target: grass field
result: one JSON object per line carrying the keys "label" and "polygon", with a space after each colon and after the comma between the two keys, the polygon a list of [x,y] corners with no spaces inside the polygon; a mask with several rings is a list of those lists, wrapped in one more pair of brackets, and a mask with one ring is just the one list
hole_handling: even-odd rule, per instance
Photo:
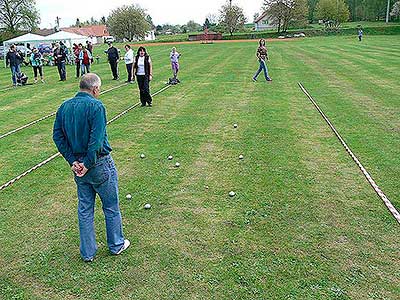
{"label": "grass field", "polygon": [[[313,96],[395,206],[400,209],[400,85],[400,40],[396,37],[373,36],[360,43],[353,37],[314,38],[269,44],[271,84],[264,82],[261,76],[256,84],[250,80],[258,66],[254,54],[257,42],[176,45],[181,53],[181,85],[172,87],[154,98],[154,108],[136,108],[107,128],[119,174],[121,205],[125,236],[133,242],[131,248],[118,257],[111,256],[106,248],[104,219],[98,200],[95,218],[99,251],[93,263],[83,263],[80,258],[76,208],[76,188],[67,163],[60,157],[0,192],[0,299],[348,299],[400,299],[400,261],[399,226],[297,85],[300,80]],[[0,134],[54,111],[65,100],[77,91],[77,83],[71,66],[68,70],[68,81],[59,83],[55,68],[45,68],[47,83],[0,92]],[[53,118],[0,140],[0,185],[56,152],[51,137]],[[109,119],[138,100],[137,85],[130,85],[102,95]],[[154,65],[152,93],[162,88],[170,74],[168,54],[172,45],[148,46]],[[103,78],[103,90],[120,84],[111,80],[111,72],[104,61],[91,69]],[[0,90],[10,84],[9,70],[0,69]],[[152,210],[143,210],[144,203],[152,203]],[[120,65],[121,78],[125,80],[124,66]],[[127,192],[133,195],[132,201],[124,199]],[[227,195],[232,189],[237,193],[232,199]],[[177,160],[182,164],[179,169],[172,167]],[[139,159],[140,152],[147,154],[145,159]],[[173,161],[165,159],[171,153]]]}

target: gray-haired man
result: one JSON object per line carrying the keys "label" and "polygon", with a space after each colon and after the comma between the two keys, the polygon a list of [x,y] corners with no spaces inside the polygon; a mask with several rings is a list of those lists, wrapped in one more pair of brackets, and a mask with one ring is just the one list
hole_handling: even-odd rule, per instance
{"label": "gray-haired man", "polygon": [[122,221],[119,205],[117,171],[110,153],[112,150],[108,142],[106,130],[106,114],[105,109],[101,101],[97,100],[100,94],[101,80],[96,74],[91,73],[83,76],[80,83],[80,90],[75,97],[64,102],[57,111],[53,132],[53,139],[59,151],[71,166],[77,186],[78,198],[78,215],[80,235],[80,252],[84,261],[93,261],[97,249],[94,226],[94,209],[96,193],[100,196],[106,223],[107,243],[112,254],[119,254],[130,246],[129,240],[123,238]]}

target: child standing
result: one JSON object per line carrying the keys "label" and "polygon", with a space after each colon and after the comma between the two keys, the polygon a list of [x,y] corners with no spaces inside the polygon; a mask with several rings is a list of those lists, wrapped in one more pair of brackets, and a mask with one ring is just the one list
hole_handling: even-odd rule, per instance
{"label": "child standing", "polygon": [[270,61],[269,60],[267,49],[265,43],[265,39],[260,39],[259,44],[259,46],[257,50],[256,55],[259,61],[260,65],[258,70],[254,76],[253,77],[253,81],[257,81],[257,77],[263,69],[265,78],[268,81],[272,81],[272,80],[268,75],[268,70],[266,64],[266,60]]}
{"label": "child standing", "polygon": [[361,43],[362,40],[363,32],[361,28],[358,30],[358,38]]}
{"label": "child standing", "polygon": [[171,65],[173,73],[173,78],[175,81],[179,83],[180,82],[177,76],[179,69],[179,59],[181,55],[176,51],[176,47],[173,47],[171,52],[170,55]]}

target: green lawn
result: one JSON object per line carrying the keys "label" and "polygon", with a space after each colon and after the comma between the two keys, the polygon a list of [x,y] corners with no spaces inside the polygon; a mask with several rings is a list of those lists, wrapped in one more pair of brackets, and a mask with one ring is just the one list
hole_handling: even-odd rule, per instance
{"label": "green lawn", "polygon": [[[120,201],[125,234],[132,242],[131,248],[118,257],[111,256],[106,248],[104,218],[98,200],[95,218],[99,251],[93,263],[83,263],[80,258],[76,210],[76,188],[67,163],[60,157],[0,192],[0,299],[322,299],[400,299],[400,261],[399,226],[330,130],[297,85],[300,80],[318,102],[352,149],[396,207],[400,209],[400,120],[400,54],[400,40],[396,37],[367,36],[361,44],[353,37],[313,38],[269,43],[271,84],[264,82],[262,77],[255,83],[250,80],[258,66],[254,55],[257,41],[228,43],[176,45],[181,53],[181,83],[154,97],[154,108],[136,108],[107,128],[120,178]],[[77,81],[70,66],[67,82],[58,82],[55,68],[45,68],[47,83],[0,92],[0,134],[54,111],[62,102],[77,91]],[[52,118],[0,141],[0,185],[56,152],[51,139]],[[137,85],[129,85],[102,95],[109,119],[138,100]],[[169,56],[171,45],[147,47],[154,63],[152,93],[161,89],[170,75]],[[103,78],[103,90],[121,84],[112,80],[108,64],[103,61],[91,69]],[[0,90],[10,85],[9,69],[0,69]],[[152,203],[152,210],[143,210],[144,203]],[[120,64],[121,79],[125,80],[125,69]],[[227,195],[232,189],[237,193],[232,199]],[[125,200],[126,193],[132,194],[132,200]],[[180,169],[173,168],[176,161],[181,163]],[[175,156],[171,162],[166,159],[169,154]],[[141,153],[147,154],[145,159],[138,158]],[[102,53],[103,44],[96,51]]]}

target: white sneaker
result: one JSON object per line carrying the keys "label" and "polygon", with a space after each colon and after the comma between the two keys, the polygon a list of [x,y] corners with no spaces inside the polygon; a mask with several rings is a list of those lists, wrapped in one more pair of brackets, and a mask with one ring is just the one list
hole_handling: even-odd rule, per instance
{"label": "white sneaker", "polygon": [[119,255],[120,254],[130,246],[130,241],[127,239],[125,239],[124,242],[124,244],[120,250],[116,253],[115,254],[115,255]]}

